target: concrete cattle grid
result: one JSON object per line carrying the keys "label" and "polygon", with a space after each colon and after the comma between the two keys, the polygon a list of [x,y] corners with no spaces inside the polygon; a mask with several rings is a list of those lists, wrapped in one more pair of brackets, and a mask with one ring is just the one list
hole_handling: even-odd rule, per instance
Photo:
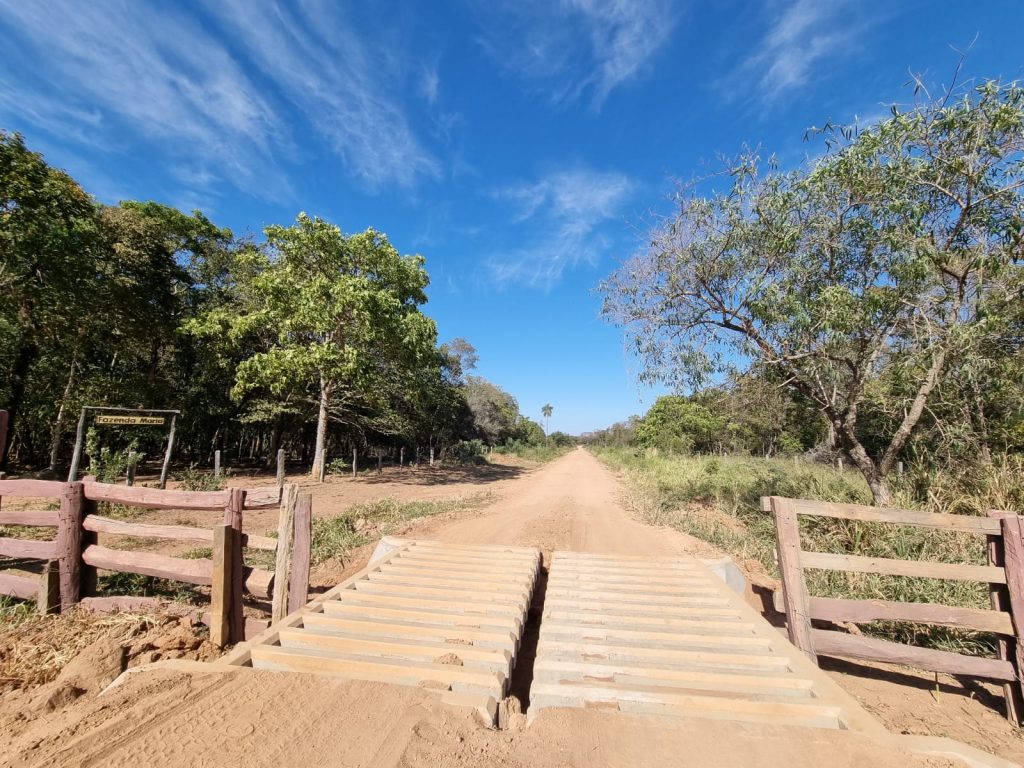
{"label": "concrete cattle grid", "polygon": [[555,551],[548,579],[529,709],[531,720],[545,707],[605,707],[629,713],[726,719],[885,733],[877,722],[704,565],[692,557],[636,558]]}

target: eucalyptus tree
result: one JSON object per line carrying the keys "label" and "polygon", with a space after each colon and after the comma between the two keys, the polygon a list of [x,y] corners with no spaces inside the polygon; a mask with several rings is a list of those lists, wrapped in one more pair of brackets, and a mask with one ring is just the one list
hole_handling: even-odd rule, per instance
{"label": "eucalyptus tree", "polygon": [[[757,158],[745,157],[733,170],[727,189],[703,193],[693,188],[679,195],[677,210],[653,232],[649,248],[626,263],[603,283],[605,317],[623,326],[644,363],[643,378],[679,386],[700,384],[751,363],[763,366],[821,410],[835,432],[838,444],[863,474],[878,505],[891,502],[887,478],[954,361],[961,366],[994,353],[986,342],[1007,323],[1007,315],[1022,298],[1024,245],[1024,89],[991,81],[901,109],[895,106],[890,117],[865,130],[830,130],[827,155],[793,172],[762,171]],[[869,405],[886,417],[873,429],[870,451],[859,415]]]}

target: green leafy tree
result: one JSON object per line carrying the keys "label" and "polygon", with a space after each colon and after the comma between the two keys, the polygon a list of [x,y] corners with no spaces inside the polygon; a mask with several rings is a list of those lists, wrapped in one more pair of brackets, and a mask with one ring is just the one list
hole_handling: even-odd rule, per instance
{"label": "green leafy tree", "polygon": [[654,448],[671,453],[687,453],[692,450],[707,451],[712,449],[722,428],[722,423],[708,408],[679,396],[669,395],[658,398],[636,428],[634,440],[637,445]]}
{"label": "green leafy tree", "polygon": [[363,411],[383,407],[395,382],[405,381],[408,372],[434,353],[436,330],[433,322],[420,313],[428,280],[421,256],[401,256],[384,235],[371,229],[348,237],[327,221],[300,214],[291,227],[270,226],[265,229],[267,248],[250,248],[240,257],[242,269],[235,277],[236,304],[214,310],[193,327],[197,332],[210,334],[226,329],[229,337],[242,341],[256,337],[265,340],[265,348],[246,357],[238,366],[233,393],[239,398],[264,390],[275,396],[298,388],[316,394],[316,431],[313,474],[318,474],[330,420],[343,422]]}
{"label": "green leafy tree", "polygon": [[[809,166],[790,173],[761,172],[753,158],[746,158],[733,170],[732,188],[705,196],[692,191],[680,196],[676,213],[653,235],[650,246],[604,283],[606,317],[626,328],[645,364],[645,378],[669,382],[699,384],[746,361],[761,365],[823,411],[839,445],[863,474],[878,505],[890,503],[888,476],[953,362],[984,357],[984,342],[992,329],[1001,326],[1022,292],[1021,252],[1024,247],[1024,164],[1024,89],[988,81],[967,92],[948,93],[937,102],[925,101],[864,131],[829,131],[829,153]],[[883,416],[867,432],[859,417],[871,405]]]}

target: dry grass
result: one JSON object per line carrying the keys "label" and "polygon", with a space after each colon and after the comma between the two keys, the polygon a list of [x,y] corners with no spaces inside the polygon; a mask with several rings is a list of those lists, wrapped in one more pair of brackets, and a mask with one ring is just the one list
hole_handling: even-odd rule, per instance
{"label": "dry grass", "polygon": [[131,613],[96,615],[80,609],[64,614],[43,616],[35,613],[32,606],[17,603],[0,598],[0,689],[32,687],[53,680],[64,666],[84,648],[105,635],[124,642],[157,624],[154,616]]}

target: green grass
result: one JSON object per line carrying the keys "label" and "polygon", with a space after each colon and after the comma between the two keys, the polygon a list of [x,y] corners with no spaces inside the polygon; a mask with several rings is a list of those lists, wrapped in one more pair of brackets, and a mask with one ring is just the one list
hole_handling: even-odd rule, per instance
{"label": "green grass", "polygon": [[[779,577],[775,560],[775,533],[771,515],[760,511],[759,497],[773,495],[825,501],[871,504],[870,492],[860,475],[801,460],[697,456],[656,456],[628,449],[602,449],[595,453],[614,469],[621,471],[635,492],[632,503],[641,518],[653,524],[669,526],[710,543],[741,560],[757,560],[771,576]],[[910,527],[800,516],[801,538],[805,550],[913,560],[977,564],[986,564],[983,537]],[[806,572],[811,595],[860,599],[883,599],[982,608],[989,607],[987,584],[814,570]],[[994,641],[991,635],[886,621],[862,627],[870,634],[960,652],[989,653]],[[917,489],[908,478],[894,484],[895,506],[970,513],[996,504],[983,497],[969,503],[966,492],[955,493],[950,479],[944,478],[941,493],[926,494],[929,504],[914,503]],[[1014,485],[1004,479],[997,481],[1002,488]]]}
{"label": "green grass", "polygon": [[412,520],[444,513],[478,509],[490,501],[491,497],[489,493],[479,493],[459,498],[444,500],[403,502],[393,498],[388,498],[352,506],[339,516],[315,519],[313,523],[312,562],[315,565],[333,558],[344,559],[353,549],[390,534]]}
{"label": "green grass", "polygon": [[511,444],[513,445],[496,446],[491,450],[495,453],[513,455],[526,460],[541,463],[555,459],[567,453],[571,448],[552,445],[533,445]]}

